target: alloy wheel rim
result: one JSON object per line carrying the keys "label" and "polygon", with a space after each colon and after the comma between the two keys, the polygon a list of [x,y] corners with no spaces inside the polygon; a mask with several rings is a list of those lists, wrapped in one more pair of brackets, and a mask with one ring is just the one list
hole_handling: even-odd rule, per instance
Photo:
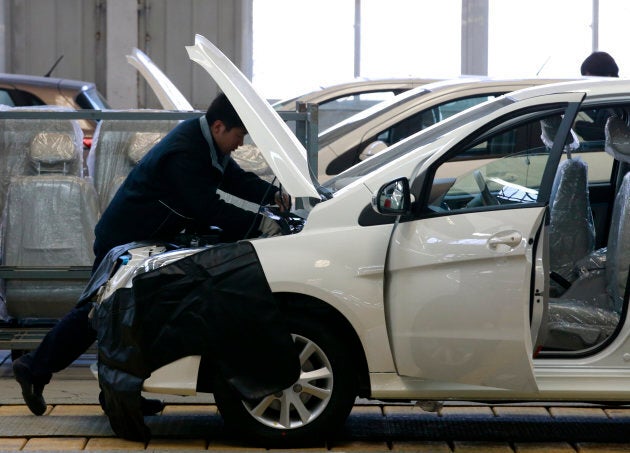
{"label": "alloy wheel rim", "polygon": [[267,426],[278,429],[295,429],[307,425],[320,416],[327,406],[333,391],[333,374],[331,364],[323,350],[315,343],[309,339],[302,336],[293,334],[293,340],[299,348],[299,356],[301,368],[300,376],[294,384],[280,392],[268,396],[254,402],[242,402],[249,414],[259,422]]}

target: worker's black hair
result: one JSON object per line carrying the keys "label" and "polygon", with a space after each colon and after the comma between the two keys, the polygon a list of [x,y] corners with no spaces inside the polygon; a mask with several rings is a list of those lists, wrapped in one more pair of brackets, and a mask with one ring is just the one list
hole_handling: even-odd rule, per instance
{"label": "worker's black hair", "polygon": [[606,52],[600,51],[594,52],[585,59],[581,66],[581,74],[584,75],[611,77],[618,77],[619,68],[612,56]]}
{"label": "worker's black hair", "polygon": [[205,115],[209,125],[212,125],[217,119],[223,122],[228,130],[229,130],[235,127],[246,129],[242,121],[234,108],[224,93],[219,93],[215,98],[210,105]]}

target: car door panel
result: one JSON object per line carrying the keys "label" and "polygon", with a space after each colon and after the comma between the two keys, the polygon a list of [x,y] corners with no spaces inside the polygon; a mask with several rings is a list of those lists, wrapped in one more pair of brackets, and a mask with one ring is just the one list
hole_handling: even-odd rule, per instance
{"label": "car door panel", "polygon": [[389,327],[396,365],[400,375],[528,391],[537,390],[532,370],[532,345],[530,333],[529,294],[533,256],[532,243],[543,223],[544,207],[536,206],[523,209],[493,211],[491,216],[471,213],[400,223],[393,233],[388,259],[386,295]]}

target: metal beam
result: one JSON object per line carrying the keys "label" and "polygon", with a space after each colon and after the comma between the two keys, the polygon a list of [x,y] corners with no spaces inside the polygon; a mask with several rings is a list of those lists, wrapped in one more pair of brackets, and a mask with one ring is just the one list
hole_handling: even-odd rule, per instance
{"label": "metal beam", "polygon": [[354,29],[354,77],[360,77],[361,73],[361,0],[355,0],[355,6]]}
{"label": "metal beam", "polygon": [[137,0],[108,0],[106,15],[107,30],[106,35],[106,96],[110,104],[116,108],[137,108],[137,74],[135,69],[127,63],[126,56],[133,47],[138,47],[138,5]]}
{"label": "metal beam", "polygon": [[592,51],[594,52],[599,50],[598,37],[599,39],[599,0],[593,0],[592,7],[592,25],[591,23],[592,31]]}
{"label": "metal beam", "polygon": [[488,24],[489,0],[462,0],[461,37],[461,74],[482,75],[488,75]]}

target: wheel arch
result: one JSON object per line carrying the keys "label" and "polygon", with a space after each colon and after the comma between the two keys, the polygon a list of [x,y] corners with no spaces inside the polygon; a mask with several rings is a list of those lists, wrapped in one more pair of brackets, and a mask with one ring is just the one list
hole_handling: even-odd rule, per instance
{"label": "wheel arch", "polygon": [[339,311],[328,303],[314,297],[303,294],[284,292],[282,293],[275,293],[274,295],[281,305],[282,310],[289,313],[306,310],[312,315],[324,319],[328,322],[332,322],[335,329],[342,334],[352,348],[356,362],[358,391],[360,397],[369,397],[371,393],[371,389],[367,359],[362,343],[356,331],[348,319]]}

